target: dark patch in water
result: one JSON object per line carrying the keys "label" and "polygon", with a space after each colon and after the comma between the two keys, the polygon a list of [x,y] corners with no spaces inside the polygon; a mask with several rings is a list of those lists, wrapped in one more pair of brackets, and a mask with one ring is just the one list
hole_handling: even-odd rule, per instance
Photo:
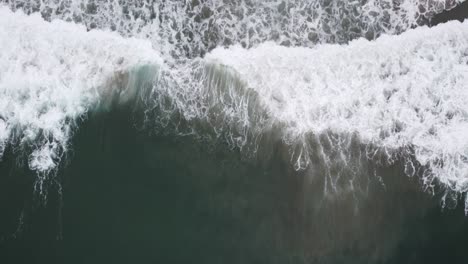
{"label": "dark patch in water", "polygon": [[433,26],[453,20],[464,21],[467,17],[468,19],[468,2],[466,1],[465,1],[454,8],[448,11],[444,11],[440,13],[435,15],[431,20],[429,25]]}
{"label": "dark patch in water", "polygon": [[[361,175],[370,179],[367,191],[346,192],[325,195],[323,191],[324,182],[320,172],[312,176],[292,170],[284,147],[280,142],[272,148],[274,153],[270,161],[262,164],[243,160],[237,150],[230,150],[222,144],[208,147],[188,137],[151,136],[135,127],[134,115],[124,108],[113,112],[97,114],[82,124],[73,142],[74,150],[69,165],[61,169],[59,176],[63,183],[63,200],[59,199],[56,188],[50,191],[47,205],[41,207],[32,195],[33,174],[15,163],[11,152],[0,165],[0,203],[2,215],[0,219],[0,258],[2,263],[266,263],[436,263],[451,261],[458,264],[465,259],[464,246],[468,241],[468,224],[461,205],[457,209],[442,212],[438,203],[440,197],[423,193],[417,179],[403,176],[401,164],[376,169],[382,177],[385,187],[373,176]],[[22,209],[22,224],[16,233]]]}

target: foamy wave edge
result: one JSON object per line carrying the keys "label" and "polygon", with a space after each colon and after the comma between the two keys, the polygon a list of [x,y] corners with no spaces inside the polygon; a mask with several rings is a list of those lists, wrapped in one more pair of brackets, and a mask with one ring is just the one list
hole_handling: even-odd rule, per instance
{"label": "foamy wave edge", "polygon": [[8,8],[0,6],[0,88],[0,159],[8,145],[14,146],[16,152],[27,152],[29,168],[37,173],[39,183],[55,171],[69,147],[69,142],[78,121],[84,118],[89,111],[109,104],[111,100],[127,101],[136,94],[133,90],[138,88],[133,86],[142,83],[135,80],[135,76],[139,76],[149,71],[148,78],[156,78],[158,70],[164,63],[148,41],[131,38],[126,39],[114,33],[97,30],[89,31],[83,26],[57,20],[50,22],[44,21],[38,13],[28,16],[19,11],[13,14]]}
{"label": "foamy wave edge", "polygon": [[180,64],[175,68],[162,70],[164,62],[148,41],[123,38],[114,33],[96,30],[87,32],[83,26],[60,21],[46,22],[37,14],[29,16],[0,8],[0,62],[0,158],[8,144],[17,146],[29,155],[29,167],[37,172],[39,181],[54,172],[67,150],[77,121],[98,106],[107,106],[115,100],[127,102],[137,95],[142,75],[152,86],[152,96],[145,98],[147,118],[165,130],[169,125],[180,126],[180,120],[172,120],[175,112],[186,121],[185,128],[173,127],[167,131],[206,137],[223,137],[230,145],[254,154],[268,155],[268,143],[282,141],[288,148],[291,162],[296,170],[321,171],[327,179],[325,188],[341,190],[340,181],[350,181],[348,189],[353,189],[353,181],[363,173],[363,164],[369,161],[390,164],[402,160],[407,176],[419,175],[429,191],[437,182],[446,187],[448,196],[457,198],[468,190],[468,142],[466,138],[468,110],[468,30],[467,23],[452,22],[432,28],[418,28],[396,36],[383,36],[375,41],[357,40],[347,45],[319,45],[314,48],[289,48],[268,42],[250,50],[235,46],[228,49],[218,48],[203,58]]}
{"label": "foamy wave edge", "polygon": [[[228,49],[218,48],[206,56],[206,63],[215,67],[227,68],[250,93],[258,94],[259,104],[265,113],[261,129],[257,126],[255,130],[260,131],[277,126],[282,126],[282,140],[291,146],[292,161],[298,171],[316,166],[317,156],[325,166],[333,167],[333,163],[341,163],[340,167],[359,165],[364,155],[366,160],[383,160],[388,164],[401,161],[408,176],[419,175],[426,189],[431,190],[439,183],[447,189],[447,197],[458,199],[468,188],[468,23],[450,22],[433,28],[418,28],[396,36],[383,36],[375,41],[359,40],[353,41],[348,45],[320,45],[314,48],[285,48],[272,43],[265,43],[256,48],[248,50],[235,46]],[[357,139],[362,146],[358,154],[349,149]],[[234,109],[247,118],[245,107],[240,106]],[[333,176],[325,175],[333,182]],[[252,125],[246,118],[245,124]]]}

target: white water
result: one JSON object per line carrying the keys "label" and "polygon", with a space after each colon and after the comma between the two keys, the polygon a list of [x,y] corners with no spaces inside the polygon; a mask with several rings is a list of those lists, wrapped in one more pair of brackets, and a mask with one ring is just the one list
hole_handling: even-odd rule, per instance
{"label": "white water", "polygon": [[[59,19],[84,23],[85,27],[61,21],[46,22],[37,14],[29,16],[0,7],[0,157],[7,143],[28,151],[30,168],[43,177],[55,169],[66,152],[77,120],[113,93],[114,87],[123,88],[121,82],[133,78],[124,77],[140,66],[163,64],[156,47],[171,66],[153,89],[153,107],[162,109],[158,122],[167,124],[176,110],[191,125],[191,133],[196,134],[200,122],[212,126],[215,136],[227,135],[228,141],[241,148],[253,141],[255,146],[258,135],[279,127],[282,140],[291,147],[291,159],[297,170],[310,168],[314,149],[308,140],[309,136],[330,133],[338,134],[347,145],[350,137],[357,135],[362,144],[372,146],[366,154],[371,161],[377,152],[382,152],[390,163],[401,157],[407,161],[407,175],[415,175],[417,167],[429,168],[423,175],[427,187],[432,187],[434,178],[457,193],[468,192],[467,87],[468,25],[453,22],[430,29],[420,28],[395,36],[385,35],[374,41],[356,40],[347,45],[315,43],[345,43],[362,36],[372,39],[382,34],[397,34],[419,24],[421,18],[451,7],[460,1],[398,1],[394,1],[338,2],[330,6],[322,2],[287,1],[288,7],[282,11],[282,1],[266,1],[256,4],[245,1],[225,6],[222,1],[205,1],[200,5],[177,2],[159,5],[130,3],[126,5],[115,1],[9,1],[9,8],[39,11],[48,19]],[[218,48],[202,58],[191,59],[216,47],[237,44],[228,49]],[[215,13],[197,22],[196,16],[203,16],[205,6]],[[338,155],[346,164],[349,150],[337,149]],[[86,32],[93,27],[116,30],[119,34],[96,30]],[[347,21],[358,26],[353,30],[340,22]],[[120,36],[146,38],[150,40],[126,39]],[[214,73],[206,71],[206,66],[217,68]],[[216,88],[221,77],[224,87]],[[279,44],[306,47],[285,47]],[[301,13],[302,8],[311,12]]]}
{"label": "white water", "polygon": [[134,69],[146,65],[161,65],[162,61],[149,42],[135,39],[125,39],[114,33],[99,31],[86,31],[85,27],[57,20],[50,23],[43,20],[39,14],[28,16],[19,12],[13,13],[5,7],[0,7],[0,156],[8,143],[29,151],[29,167],[40,175],[45,175],[57,167],[63,155],[68,149],[68,144],[73,131],[75,122],[100,102],[100,94],[112,95],[107,89],[116,89],[111,80],[129,73]]}
{"label": "white water", "polygon": [[[205,58],[211,63],[225,65],[235,70],[248,87],[258,93],[262,106],[274,122],[285,124],[286,130],[283,136],[285,141],[305,141],[308,133],[319,134],[330,132],[344,136],[357,134],[363,144],[376,146],[385,152],[391,163],[401,152],[413,154],[420,166],[430,168],[431,174],[425,174],[425,185],[433,185],[433,176],[453,190],[459,192],[468,192],[468,23],[451,22],[434,28],[420,28],[406,32],[399,36],[384,36],[375,41],[358,40],[346,45],[320,45],[313,49],[281,47],[273,43],[265,43],[254,49],[246,50],[238,46],[227,49],[218,48]],[[407,174],[413,175],[416,170],[410,169]],[[367,153],[368,157],[372,158],[373,153]],[[415,167],[419,165],[407,164]]]}
{"label": "white water", "polygon": [[383,34],[398,34],[418,25],[435,14],[452,8],[465,0],[362,0],[358,1],[336,0],[232,0],[228,1],[216,0],[134,0],[130,1],[116,0],[7,0],[1,0],[13,9],[21,9],[28,13],[39,12],[48,19],[60,19],[84,24],[88,28],[112,29],[124,36],[129,36],[150,39],[157,49],[166,55],[166,59],[173,58],[197,57],[218,46],[241,44],[245,47],[253,47],[265,41],[272,41],[286,45],[311,47],[318,43],[346,43],[350,40],[362,37],[373,39]]}

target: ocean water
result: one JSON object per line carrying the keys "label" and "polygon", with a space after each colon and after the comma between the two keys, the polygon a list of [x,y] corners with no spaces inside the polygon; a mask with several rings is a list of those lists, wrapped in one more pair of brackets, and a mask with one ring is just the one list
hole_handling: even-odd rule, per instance
{"label": "ocean water", "polygon": [[28,1],[2,1],[0,8],[0,225],[0,258],[2,263],[439,263],[462,263],[466,260],[468,191],[468,22],[446,21],[463,18],[466,1],[261,1]]}

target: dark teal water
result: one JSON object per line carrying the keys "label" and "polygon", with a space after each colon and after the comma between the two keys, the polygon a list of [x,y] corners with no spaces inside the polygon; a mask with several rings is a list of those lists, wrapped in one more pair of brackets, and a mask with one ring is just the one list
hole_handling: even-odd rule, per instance
{"label": "dark teal water", "polygon": [[[319,170],[312,177],[303,172],[295,172],[291,167],[286,149],[280,141],[270,146],[271,158],[260,162],[253,159],[247,160],[235,149],[230,149],[222,142],[201,142],[189,137],[153,135],[147,129],[140,129],[138,117],[127,109],[122,108],[91,116],[80,125],[72,143],[73,149],[55,179],[61,184],[49,182],[47,200],[33,192],[35,174],[27,169],[27,157],[21,157],[22,151],[10,148],[0,163],[0,263],[195,263],[199,264],[308,263],[468,263],[468,219],[464,214],[463,203],[441,210],[439,189],[432,195],[423,191],[418,179],[403,176],[401,163],[390,166],[373,166],[383,180],[373,177],[373,170],[361,175],[364,184],[354,192],[324,193],[324,174]],[[468,17],[468,1],[454,9],[436,16],[429,24]]]}
{"label": "dark teal water", "polygon": [[[61,200],[53,183],[45,206],[32,193],[33,174],[16,162],[11,152],[0,165],[0,239],[0,263],[289,263],[463,263],[467,256],[465,246],[468,242],[468,218],[464,217],[462,204],[455,209],[442,211],[439,205],[439,197],[422,192],[418,181],[401,175],[402,168],[397,164],[391,167],[378,168],[386,186],[371,176],[365,192],[324,195],[322,178],[312,179],[291,169],[281,143],[272,147],[272,159],[262,163],[243,159],[237,150],[230,150],[221,142],[212,144],[202,143],[191,138],[152,135],[136,126],[138,122],[134,114],[124,108],[107,113],[96,114],[83,123],[75,136],[69,162],[59,173],[63,195]],[[17,223],[22,211],[22,223]]]}

